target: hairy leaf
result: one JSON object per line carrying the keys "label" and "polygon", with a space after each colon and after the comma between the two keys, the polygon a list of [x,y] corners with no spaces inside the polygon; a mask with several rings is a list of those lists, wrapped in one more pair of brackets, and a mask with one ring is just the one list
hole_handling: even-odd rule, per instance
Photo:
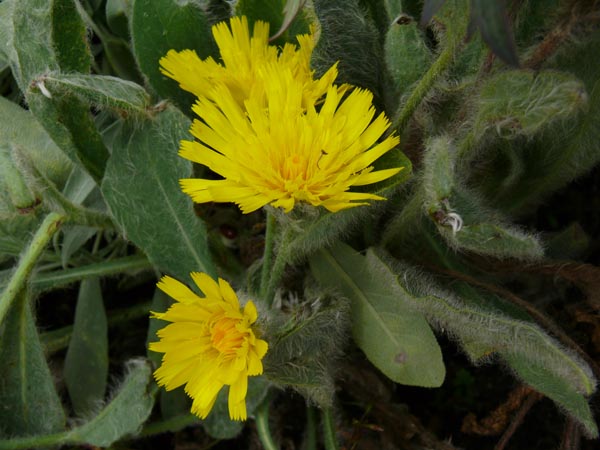
{"label": "hairy leaf", "polygon": [[584,396],[579,392],[566,380],[556,375],[541,364],[532,361],[523,355],[502,353],[503,357],[520,378],[535,389],[542,393],[555,402],[562,409],[572,416],[583,425],[585,432],[588,437],[593,439],[598,438],[598,428],[595,422],[589,405]]}
{"label": "hairy leaf", "polygon": [[173,275],[185,283],[188,279],[191,271],[202,271],[214,276],[215,271],[207,245],[206,228],[201,220],[194,215],[191,200],[179,189],[178,180],[191,175],[191,164],[177,155],[180,140],[188,137],[189,120],[173,107],[168,107],[165,111],[158,113],[156,117],[139,124],[122,123],[119,135],[115,139],[105,178],[101,188],[109,207],[127,237],[146,253],[151,261],[162,271]]}
{"label": "hairy leaf", "polygon": [[22,291],[11,307],[0,329],[0,357],[2,361],[0,368],[0,413],[2,420],[1,432],[6,437],[53,433],[65,428],[65,415],[42,349],[26,291]]}
{"label": "hairy leaf", "polygon": [[100,447],[108,447],[114,442],[128,435],[136,433],[151,413],[155,398],[149,390],[151,378],[151,368],[149,362],[142,360],[129,361],[127,375],[110,401],[99,413],[88,422],[68,432],[64,437],[63,442],[71,444],[83,443]]}
{"label": "hairy leaf", "polygon": [[150,103],[150,97],[142,87],[135,83],[111,76],[74,74],[50,74],[44,77],[45,86],[52,94],[63,95],[71,93],[98,107],[107,107],[118,112],[124,113],[147,114],[147,109]]}

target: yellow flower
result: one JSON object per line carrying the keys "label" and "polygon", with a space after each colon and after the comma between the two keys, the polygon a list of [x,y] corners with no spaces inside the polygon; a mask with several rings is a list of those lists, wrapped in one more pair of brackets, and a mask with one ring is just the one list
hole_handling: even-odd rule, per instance
{"label": "yellow flower", "polygon": [[248,301],[242,310],[235,292],[227,282],[219,278],[218,283],[205,273],[191,273],[192,279],[206,296],[201,298],[180,282],[165,275],[156,286],[177,301],[166,313],[153,313],[154,318],[173,322],[157,332],[160,341],[151,343],[149,347],[152,351],[164,353],[161,366],[155,371],[154,375],[159,385],[171,390],[185,384],[185,391],[193,400],[191,412],[204,419],[213,407],[218,393],[224,385],[230,386],[228,399],[229,413],[232,420],[245,420],[247,416],[245,400],[249,376],[262,375],[263,369],[261,360],[267,351],[268,345],[265,341],[257,338],[251,325],[257,320],[257,311],[252,301]]}
{"label": "yellow flower", "polygon": [[383,113],[375,117],[371,92],[357,88],[345,97],[336,85],[329,84],[324,97],[307,103],[303,97],[304,80],[297,78],[291,69],[274,64],[266,64],[256,72],[262,81],[253,85],[243,106],[237,102],[235,92],[231,91],[226,83],[217,82],[207,91],[209,99],[201,97],[192,109],[202,120],[193,121],[191,132],[199,141],[181,141],[180,156],[208,167],[224,179],[180,179],[181,187],[196,203],[213,202],[235,202],[245,214],[254,211],[268,204],[291,212],[296,202],[305,202],[315,206],[322,206],[332,212],[355,206],[367,204],[365,200],[382,200],[382,197],[369,193],[348,191],[351,187],[376,183],[397,174],[403,168],[396,168],[374,171],[371,163],[400,143],[395,134],[377,142],[391,124]]}
{"label": "yellow flower", "polygon": [[[222,64],[218,63],[211,56],[202,61],[194,50],[185,50],[178,52],[172,49],[160,61],[161,73],[179,82],[181,88],[192,93],[198,97],[207,97],[214,100],[210,93],[215,82],[226,84],[235,99],[241,106],[255,85],[264,81],[257,73],[267,64],[276,64],[288,68],[303,85],[302,91],[306,102],[310,102],[322,96],[335,78],[334,70],[330,70],[318,81],[312,79],[313,72],[310,68],[310,59],[315,43],[312,35],[297,35],[299,47],[287,42],[282,49],[269,45],[269,24],[261,21],[255,21],[252,37],[250,36],[247,18],[243,16],[230,18],[230,28],[224,21],[213,26],[212,33],[219,48]],[[349,86],[339,86],[340,90],[345,91]]]}

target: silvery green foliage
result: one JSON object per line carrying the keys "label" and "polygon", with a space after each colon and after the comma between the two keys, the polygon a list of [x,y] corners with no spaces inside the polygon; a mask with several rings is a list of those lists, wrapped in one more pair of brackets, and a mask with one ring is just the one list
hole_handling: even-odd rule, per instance
{"label": "silvery green foliage", "polygon": [[[30,239],[50,212],[65,218],[22,281],[0,330],[0,448],[19,449],[65,445],[110,446],[118,440],[201,423],[208,435],[221,439],[237,436],[244,426],[228,419],[226,391],[221,393],[211,416],[203,422],[189,415],[189,401],[182,391],[158,393],[150,375],[160,359],[151,353],[146,360],[124,345],[125,375],[108,374],[109,349],[120,347],[121,327],[146,326],[133,319],[148,315],[149,298],[139,301],[136,293],[155,283],[157,274],[170,273],[186,283],[192,270],[235,280],[250,280],[242,298],[253,298],[260,311],[259,324],[271,349],[264,360],[264,377],[252,379],[247,398],[250,417],[276,388],[291,388],[319,407],[335,406],[339,362],[347,348],[358,348],[382,375],[397,384],[438,387],[447,375],[437,335],[447,334],[474,364],[495,363],[505,366],[516,378],[551,399],[592,438],[599,434],[587,399],[595,392],[597,375],[576,345],[544,316],[545,300],[559,306],[572,299],[532,269],[579,263],[598,239],[576,220],[553,234],[535,228],[535,217],[554,207],[552,196],[593,169],[600,161],[600,32],[594,24],[598,14],[587,1],[516,2],[509,12],[505,3],[476,0],[315,0],[311,2],[276,0],[4,0],[0,2],[0,290],[3,296],[26,264]],[[392,131],[401,136],[401,146],[374,163],[377,169],[404,166],[398,175],[369,189],[388,200],[335,213],[302,205],[290,214],[266,209],[275,219],[274,258],[286,276],[268,278],[268,288],[279,300],[271,311],[255,282],[269,258],[262,258],[264,212],[250,218],[224,205],[193,207],[176,182],[201,169],[176,156],[179,140],[188,138],[193,97],[159,72],[158,61],[169,49],[193,48],[202,57],[219,58],[209,27],[233,14],[269,21],[276,45],[295,41],[295,35],[315,30],[319,38],[311,59],[316,76],[338,63],[339,81],[372,90],[377,109],[388,114]],[[73,323],[39,334],[31,296],[71,284],[80,289],[78,301],[71,300]],[[154,319],[139,335],[152,342],[161,323]],[[164,311],[172,301],[157,293],[151,308]],[[109,293],[133,302],[118,305]]]}

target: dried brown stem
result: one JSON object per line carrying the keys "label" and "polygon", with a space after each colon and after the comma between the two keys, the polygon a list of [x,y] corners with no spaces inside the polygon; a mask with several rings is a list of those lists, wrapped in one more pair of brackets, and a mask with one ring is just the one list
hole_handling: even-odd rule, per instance
{"label": "dried brown stem", "polygon": [[522,423],[526,415],[533,405],[543,397],[542,395],[537,392],[531,392],[523,403],[518,411],[513,418],[510,424],[494,448],[494,450],[504,450],[508,442]]}

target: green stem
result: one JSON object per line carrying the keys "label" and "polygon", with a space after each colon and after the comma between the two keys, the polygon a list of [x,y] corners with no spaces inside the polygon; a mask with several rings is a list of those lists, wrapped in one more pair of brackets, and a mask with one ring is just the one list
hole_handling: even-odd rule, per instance
{"label": "green stem", "polygon": [[0,440],[0,450],[26,450],[36,448],[43,448],[57,446],[65,443],[68,439],[68,432],[67,432],[39,436],[19,437],[6,440]]}
{"label": "green stem", "polygon": [[261,270],[260,291],[260,297],[270,303],[265,296],[267,289],[269,277],[271,270],[275,244],[275,239],[276,219],[273,213],[267,210],[265,238],[265,246],[263,256],[263,261]]}
{"label": "green stem", "polygon": [[339,449],[337,441],[335,434],[335,425],[333,417],[331,408],[324,408],[322,411],[322,421],[324,437],[324,445],[326,450],[337,450]]}
{"label": "green stem", "polygon": [[109,261],[105,261],[80,267],[53,272],[39,274],[33,277],[32,282],[32,288],[36,291],[42,291],[59,288],[92,276],[106,276],[118,274],[127,271],[149,269],[153,267],[146,257],[142,255],[135,255]]}
{"label": "green stem", "polygon": [[198,417],[192,414],[188,414],[186,415],[180,415],[164,420],[151,423],[143,427],[138,437],[146,437],[167,432],[173,432],[181,430],[186,427],[191,425],[200,423]]}
{"label": "green stem", "polygon": [[306,410],[307,410],[307,421],[305,438],[304,443],[304,450],[317,450],[317,436],[316,413],[316,408],[312,406],[308,406]]}
{"label": "green stem", "polygon": [[53,235],[57,232],[61,224],[65,218],[63,215],[53,212],[46,217],[35,234],[29,246],[23,255],[7,285],[0,297],[0,324],[1,324],[9,308],[17,294],[23,289],[35,264]]}
{"label": "green stem", "polygon": [[40,173],[29,159],[18,147],[14,147],[12,154],[16,165],[32,184],[37,191],[41,193],[44,201],[51,209],[61,212],[68,217],[69,222],[73,222],[77,224],[104,229],[114,229],[116,228],[110,216],[104,213],[90,209],[74,203],[69,200],[59,191],[54,183],[47,178],[44,174]]}
{"label": "green stem", "polygon": [[271,435],[269,425],[269,410],[271,398],[270,398],[269,394],[255,412],[255,418],[256,426],[259,438],[265,450],[279,450],[279,447],[275,443]]}
{"label": "green stem", "polygon": [[394,123],[394,128],[401,133],[416,109],[421,103],[435,82],[442,73],[446,71],[452,62],[456,48],[459,44],[459,40],[455,39],[450,39],[447,45],[439,55],[435,62],[429,68],[412,92],[403,107]]}
{"label": "green stem", "polygon": [[286,233],[279,252],[277,254],[271,270],[265,294],[263,298],[267,306],[269,307],[273,304],[276,289],[283,275],[288,259],[288,255],[285,249],[285,245],[287,242],[287,233]]}

